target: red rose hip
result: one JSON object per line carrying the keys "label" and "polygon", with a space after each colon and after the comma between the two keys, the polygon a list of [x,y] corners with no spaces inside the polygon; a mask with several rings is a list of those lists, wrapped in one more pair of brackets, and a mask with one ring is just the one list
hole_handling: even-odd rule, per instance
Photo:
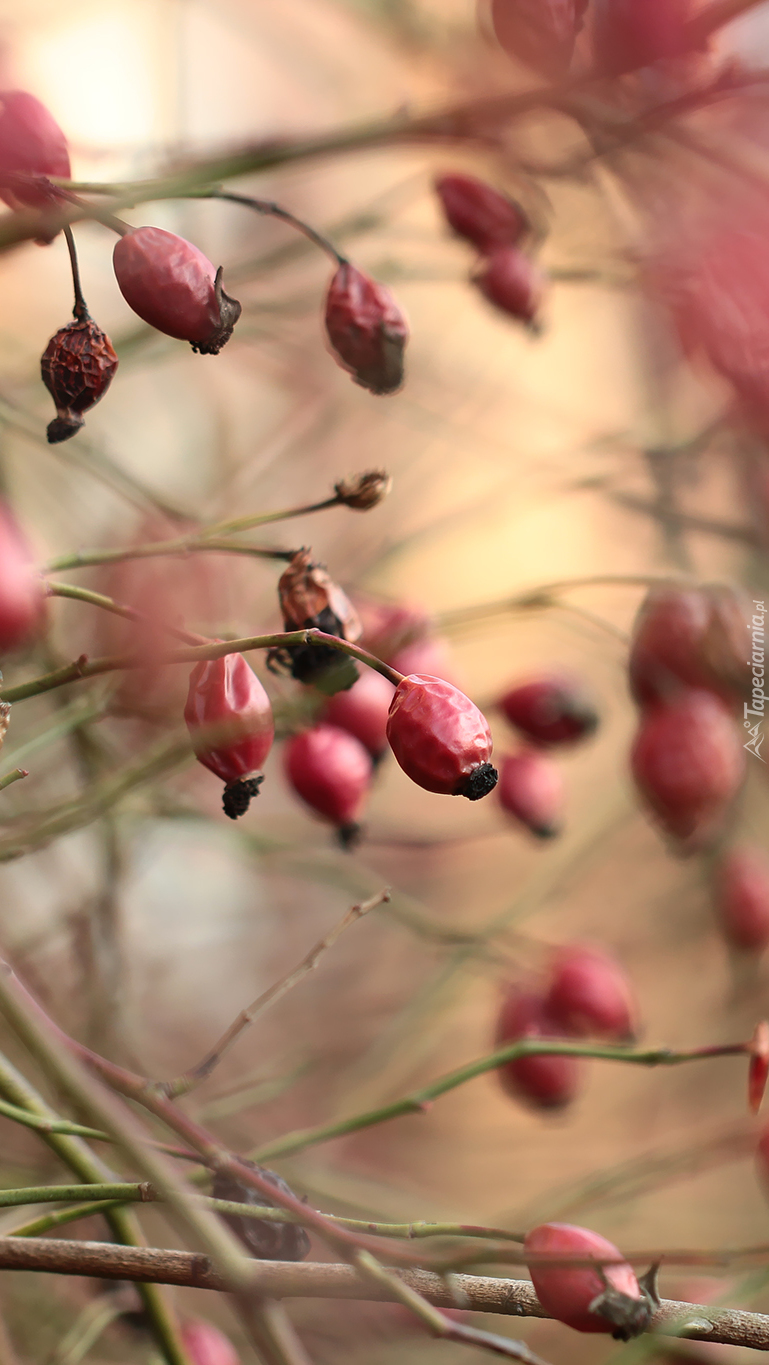
{"label": "red rose hip", "polygon": [[492,736],[486,719],[470,699],[450,683],[430,675],[410,674],[398,684],[390,708],[387,726],[387,737],[398,764],[415,783],[430,792],[464,796],[471,800],[477,800],[487,795],[496,785],[498,774],[489,762],[492,751]]}
{"label": "red rose hip", "polygon": [[550,982],[546,997],[546,1005],[554,1020],[569,1034],[601,1037],[620,1042],[632,1041],[636,1030],[637,1007],[631,986],[622,967],[611,955],[600,949],[586,945],[572,944],[557,950],[550,968]]}
{"label": "red rose hip", "polygon": [[527,219],[519,206],[491,186],[473,176],[461,174],[447,174],[436,179],[435,188],[446,220],[455,233],[475,246],[485,255],[499,246],[515,245],[528,229]]}
{"label": "red rose hip", "polygon": [[562,828],[565,793],[561,772],[551,759],[533,749],[524,749],[514,754],[507,755],[501,760],[498,796],[503,809],[526,827],[538,838],[547,839],[557,836]]}
{"label": "red rose hip", "polygon": [[[542,1055],[525,1056],[503,1064],[497,1069],[502,1088],[512,1097],[523,1100],[539,1110],[560,1109],[569,1104],[578,1093],[581,1077],[581,1066],[578,1058],[566,1055]],[[549,1010],[542,995],[532,990],[522,990],[516,987],[507,996],[500,1012],[496,1033],[496,1047],[528,1038],[558,1038],[564,1035]]]}
{"label": "red rose hip", "polygon": [[681,56],[693,47],[686,25],[693,14],[691,0],[594,0],[593,46],[596,64],[602,72],[613,74],[633,70],[663,60]]}
{"label": "red rose hip", "polygon": [[0,197],[13,208],[21,206],[45,207],[55,196],[55,192],[43,182],[49,177],[70,178],[71,172],[67,141],[62,131],[48,110],[35,96],[23,91],[13,90],[0,93]]}
{"label": "red rose hip", "polygon": [[527,255],[516,247],[498,248],[487,257],[481,269],[472,277],[472,281],[488,301],[501,311],[518,320],[530,325],[534,324],[544,294],[544,275]]}
{"label": "red rose hip", "polygon": [[32,638],[41,624],[43,601],[43,584],[35,569],[31,551],[10,509],[0,501],[0,655],[17,648]]}
{"label": "red rose hip", "polygon": [[274,723],[269,699],[261,683],[241,654],[229,654],[219,659],[202,661],[192,671],[184,716],[198,760],[224,782],[223,809],[232,820],[245,813],[262,780],[260,771],[271,748],[274,736]]}
{"label": "red rose hip", "polygon": [[184,1349],[192,1365],[240,1365],[240,1358],[230,1340],[212,1324],[200,1319],[191,1319],[181,1327],[180,1335]]}
{"label": "red rose hip", "polygon": [[117,282],[125,300],[138,316],[161,333],[190,342],[193,350],[202,354],[217,354],[229,339],[241,312],[241,305],[222,291],[221,274],[196,246],[177,235],[155,227],[140,227],[129,231],[119,239],[114,249],[113,262]]}
{"label": "red rose hip", "polygon": [[[590,1333],[611,1333],[616,1339],[627,1340],[647,1330],[657,1304],[656,1293],[640,1284],[630,1264],[623,1262],[601,1268],[557,1266],[529,1263],[528,1267],[537,1296],[544,1309],[553,1317],[578,1331]],[[548,1223],[531,1230],[524,1240],[524,1252],[537,1256],[618,1258],[622,1255],[611,1242],[590,1230],[568,1224]]]}
{"label": "red rose hip", "polygon": [[324,713],[325,720],[354,736],[369,753],[374,761],[379,760],[387,749],[387,719],[395,687],[381,674],[370,668],[364,668],[356,682],[349,689],[338,692],[329,700]]}
{"label": "red rose hip", "polygon": [[492,21],[497,39],[508,55],[535,70],[546,79],[553,80],[566,74],[570,64],[585,0],[492,0]]}
{"label": "red rose hip", "polygon": [[343,847],[350,847],[360,835],[359,817],[370,788],[373,766],[369,753],[353,735],[332,724],[320,724],[296,735],[288,741],[284,753],[285,771],[294,790],[319,816],[337,827],[338,836]]}
{"label": "red rose hip", "polygon": [[731,588],[719,584],[683,588],[672,585],[652,589],[641,606],[635,623],[629,661],[629,680],[634,697],[641,705],[671,697],[684,686],[712,691],[730,704],[750,694],[750,669],[747,660],[750,642],[746,627],[750,617]]}
{"label": "red rose hip", "polygon": [[326,300],[325,326],[332,351],[338,362],[352,377],[355,383],[378,395],[394,393],[403,385],[403,354],[408,337],[408,325],[390,291],[370,278],[348,262],[342,262],[331,280]]}
{"label": "red rose hip", "polygon": [[733,947],[750,952],[761,952],[769,943],[769,859],[760,849],[744,846],[729,851],[715,868],[715,898],[717,915],[724,936]]}
{"label": "red rose hip", "polygon": [[533,679],[510,688],[500,699],[499,705],[510,723],[536,745],[549,746],[573,744],[592,735],[599,724],[598,714],[578,684],[565,677],[553,675]]}

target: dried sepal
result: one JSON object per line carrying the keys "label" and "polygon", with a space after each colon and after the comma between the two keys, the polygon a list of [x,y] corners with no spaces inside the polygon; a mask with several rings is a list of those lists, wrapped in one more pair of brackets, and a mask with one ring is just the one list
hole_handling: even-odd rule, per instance
{"label": "dried sepal", "polygon": [[334,491],[340,503],[356,510],[368,511],[380,504],[388,495],[392,487],[392,478],[384,470],[375,470],[361,474],[353,475],[338,481],[334,486]]}
{"label": "dried sepal", "polygon": [[[277,585],[285,631],[318,629],[352,643],[360,638],[362,631],[360,619],[345,593],[330,577],[325,569],[312,561],[309,549],[303,548],[295,553]],[[268,655],[268,665],[274,672],[283,667],[298,681],[316,686],[330,695],[353,685],[359,675],[352,659],[331,646],[307,644],[271,650]]]}

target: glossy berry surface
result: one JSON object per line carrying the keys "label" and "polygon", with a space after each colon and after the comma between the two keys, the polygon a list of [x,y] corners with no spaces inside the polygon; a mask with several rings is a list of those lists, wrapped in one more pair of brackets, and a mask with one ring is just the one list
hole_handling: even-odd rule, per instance
{"label": "glossy berry surface", "polygon": [[336,693],[325,706],[324,719],[354,736],[376,761],[387,749],[387,724],[389,709],[395,690],[393,685],[384,676],[373,669],[365,667],[361,671],[360,676],[351,688]]}
{"label": "glossy berry surface", "polygon": [[517,204],[483,181],[473,176],[461,174],[446,174],[436,180],[435,187],[446,221],[454,232],[486,254],[500,246],[515,245],[527,230],[528,223],[523,211]]}
{"label": "glossy berry surface", "polygon": [[51,202],[52,194],[49,187],[35,184],[35,178],[57,177],[67,179],[71,177],[70,160],[66,138],[51,114],[35,96],[23,91],[13,90],[0,93],[0,197],[13,208],[22,205],[44,207]]}
{"label": "glossy berry surface", "polygon": [[82,414],[95,405],[107,391],[118,366],[118,358],[107,335],[89,318],[68,323],[51,338],[41,359],[41,372],[43,381],[54,400],[58,416],[47,427],[48,443],[58,443],[75,434],[83,424]]}
{"label": "glossy berry surface", "polygon": [[326,299],[325,326],[332,351],[335,357],[356,383],[378,396],[396,392],[403,384],[403,354],[408,337],[408,325],[391,292],[346,261],[340,265],[332,279]]}
{"label": "glossy berry surface", "polygon": [[571,944],[557,950],[550,967],[550,979],[546,997],[546,1005],[553,1018],[568,1034],[603,1037],[618,1042],[632,1041],[636,1030],[637,1008],[631,985],[620,963],[603,949],[581,944]]}
{"label": "glossy berry surface", "polygon": [[212,1324],[200,1319],[191,1319],[182,1325],[180,1332],[182,1343],[192,1365],[240,1365],[240,1358],[230,1340],[217,1328]]}
{"label": "glossy berry surface", "polygon": [[498,248],[487,257],[483,266],[473,277],[473,282],[488,301],[499,310],[524,323],[532,324],[538,313],[544,290],[544,275],[527,255],[516,247]]}
{"label": "glossy berry surface", "polygon": [[503,809],[538,838],[546,839],[558,836],[562,827],[565,802],[565,788],[560,770],[550,758],[536,750],[527,748],[503,757],[500,763],[498,797]]}
{"label": "glossy berry surface", "polygon": [[177,235],[155,227],[138,227],[120,237],[114,249],[113,262],[116,278],[123,297],[136,314],[157,330],[172,337],[190,342],[194,350],[207,354],[216,354],[228,340],[240,314],[240,304],[222,292],[219,275],[214,266],[196,246]]}
{"label": "glossy berry surface", "polygon": [[234,819],[248,808],[248,799],[256,793],[255,775],[259,773],[271,748],[274,736],[274,723],[269,699],[261,683],[242,654],[229,654],[219,659],[202,661],[192,671],[184,716],[198,760],[226,784],[224,800],[225,812]]}
{"label": "glossy berry surface", "polygon": [[602,72],[619,73],[680,56],[690,50],[692,45],[686,26],[693,12],[691,0],[595,0],[593,46],[596,63]]}
{"label": "glossy berry surface", "polygon": [[43,598],[43,588],[41,580],[35,569],[32,553],[10,509],[0,502],[0,654],[16,649],[34,636],[41,622]]}
{"label": "glossy berry surface", "polygon": [[370,788],[373,767],[369,753],[353,735],[334,725],[322,723],[292,737],[286,745],[284,753],[285,770],[291,786],[307,805],[325,820],[338,827],[343,844],[348,844],[354,840],[358,829],[357,823]]}
{"label": "glossy berry surface", "polygon": [[[295,1224],[275,1222],[222,1213],[222,1218],[253,1256],[268,1260],[299,1261],[306,1257],[310,1248],[310,1239],[304,1228]],[[213,1198],[260,1207],[280,1207],[265,1195],[224,1172],[215,1174],[211,1192]],[[286,1194],[294,1194],[289,1185],[276,1173],[241,1157],[245,1165],[250,1166],[277,1189]]]}
{"label": "glossy berry surface", "polygon": [[[650,1298],[642,1289],[631,1265],[623,1263],[605,1266],[602,1273],[588,1267],[551,1267],[529,1263],[529,1270],[539,1302],[551,1316],[578,1331],[592,1333],[610,1333],[624,1340],[640,1334],[648,1326],[653,1310]],[[524,1254],[584,1257],[619,1257],[621,1253],[611,1242],[590,1230],[569,1224],[549,1223],[530,1230],[524,1242]]]}
{"label": "glossy berry surface", "polygon": [[567,678],[553,675],[534,679],[513,686],[500,698],[499,705],[509,722],[532,742],[545,746],[567,745],[576,743],[594,734],[599,722],[597,712],[578,684]]}
{"label": "glossy berry surface", "polygon": [[761,952],[769,943],[769,857],[759,848],[743,846],[730,850],[717,865],[714,873],[716,913],[724,936],[733,947],[751,952]]}
{"label": "glossy berry surface", "polygon": [[740,734],[726,705],[709,691],[686,691],[670,702],[662,702],[644,711],[631,753],[631,768],[636,785],[666,834],[683,841],[690,850],[705,846],[720,825],[743,780],[745,769],[745,755]]}
{"label": "glossy berry surface", "polygon": [[[581,1065],[576,1057],[563,1055],[526,1056],[499,1066],[498,1074],[501,1085],[510,1096],[543,1110],[563,1108],[573,1100],[578,1092],[581,1078]],[[514,988],[507,996],[500,1012],[496,1033],[496,1047],[527,1038],[563,1038],[564,1033],[548,1009],[544,997],[537,991]]]}
{"label": "glossy berry surface", "polygon": [[398,683],[391,705],[387,726],[387,737],[397,762],[412,780],[427,791],[450,795],[462,795],[475,801],[488,794],[496,784],[498,774],[491,766],[492,736],[486,719],[472,701],[449,682],[429,675],[411,674]]}
{"label": "glossy berry surface", "polygon": [[683,685],[712,691],[730,703],[749,694],[749,681],[746,642],[746,621],[749,617],[735,593],[730,588],[719,585],[706,585],[702,587],[683,588],[668,586],[652,589],[642,605],[635,623],[629,661],[629,680],[634,697],[642,704],[670,697]]}

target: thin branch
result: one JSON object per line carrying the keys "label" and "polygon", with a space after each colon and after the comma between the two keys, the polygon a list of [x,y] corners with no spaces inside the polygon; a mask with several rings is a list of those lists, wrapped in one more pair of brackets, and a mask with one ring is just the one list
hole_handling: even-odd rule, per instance
{"label": "thin branch", "polygon": [[137,623],[145,623],[159,627],[175,638],[185,643],[197,645],[206,642],[209,637],[186,631],[160,621],[153,621],[150,617],[134,608],[117,603],[111,597],[73,585],[50,580],[45,583],[46,596],[76,600],[96,606],[113,614]]}
{"label": "thin branch", "polygon": [[66,226],[63,231],[69,254],[73,285],[74,299],[73,315],[76,321],[81,322],[89,320],[89,312],[83,295],[77,253],[73,234],[70,226]]}
{"label": "thin branch", "polygon": [[263,200],[218,189],[207,192],[203,197],[222,200],[245,206],[262,215],[275,217],[293,227],[327,254],[339,266],[346,264],[347,260],[328,239],[308,224],[275,202]]}
{"label": "thin branch", "polygon": [[593,575],[547,583],[515,595],[467,607],[451,609],[436,617],[436,624],[439,629],[449,629],[498,615],[503,615],[511,612],[533,610],[558,604],[558,599],[563,595],[574,590],[592,587],[629,587],[648,588],[656,586],[691,586],[696,580],[678,575],[632,574],[615,575]]}
{"label": "thin branch", "polygon": [[17,767],[6,774],[0,779],[0,790],[3,790],[19,780],[26,778],[29,774],[28,770],[22,769]]}

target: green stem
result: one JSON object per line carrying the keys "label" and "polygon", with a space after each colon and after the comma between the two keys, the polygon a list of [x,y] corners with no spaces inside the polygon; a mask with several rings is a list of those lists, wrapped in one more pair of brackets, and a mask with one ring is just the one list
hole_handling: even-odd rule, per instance
{"label": "green stem", "polygon": [[106,1215],[109,1211],[125,1207],[126,1201],[122,1199],[111,1201],[93,1201],[79,1204],[67,1209],[45,1214],[9,1230],[5,1235],[9,1236],[32,1237],[38,1236],[59,1227],[67,1225],[80,1219],[97,1215]]}
{"label": "green stem", "polygon": [[10,1119],[32,1129],[45,1133],[64,1134],[86,1138],[93,1140],[109,1140],[107,1135],[97,1130],[62,1119],[52,1120],[41,1118],[22,1108],[0,1099],[0,1115]]}
{"label": "green stem", "polygon": [[28,771],[17,767],[6,774],[0,779],[0,790],[5,789],[17,781],[23,779],[29,775]]}
{"label": "green stem", "polygon": [[553,605],[554,599],[571,590],[597,586],[617,587],[622,586],[647,588],[657,586],[678,586],[691,587],[695,580],[670,575],[631,574],[627,575],[593,575],[572,579],[558,580],[516,595],[464,608],[453,609],[440,614],[436,619],[437,626],[442,630],[498,615],[503,615],[509,612],[530,610]]}
{"label": "green stem", "polygon": [[73,585],[49,580],[46,584],[46,592],[48,596],[76,600],[95,606],[126,619],[139,623],[160,624],[167,633],[187,644],[196,644],[205,643],[207,637],[168,625],[154,622],[145,614],[131,607],[122,605],[105,595]]}

